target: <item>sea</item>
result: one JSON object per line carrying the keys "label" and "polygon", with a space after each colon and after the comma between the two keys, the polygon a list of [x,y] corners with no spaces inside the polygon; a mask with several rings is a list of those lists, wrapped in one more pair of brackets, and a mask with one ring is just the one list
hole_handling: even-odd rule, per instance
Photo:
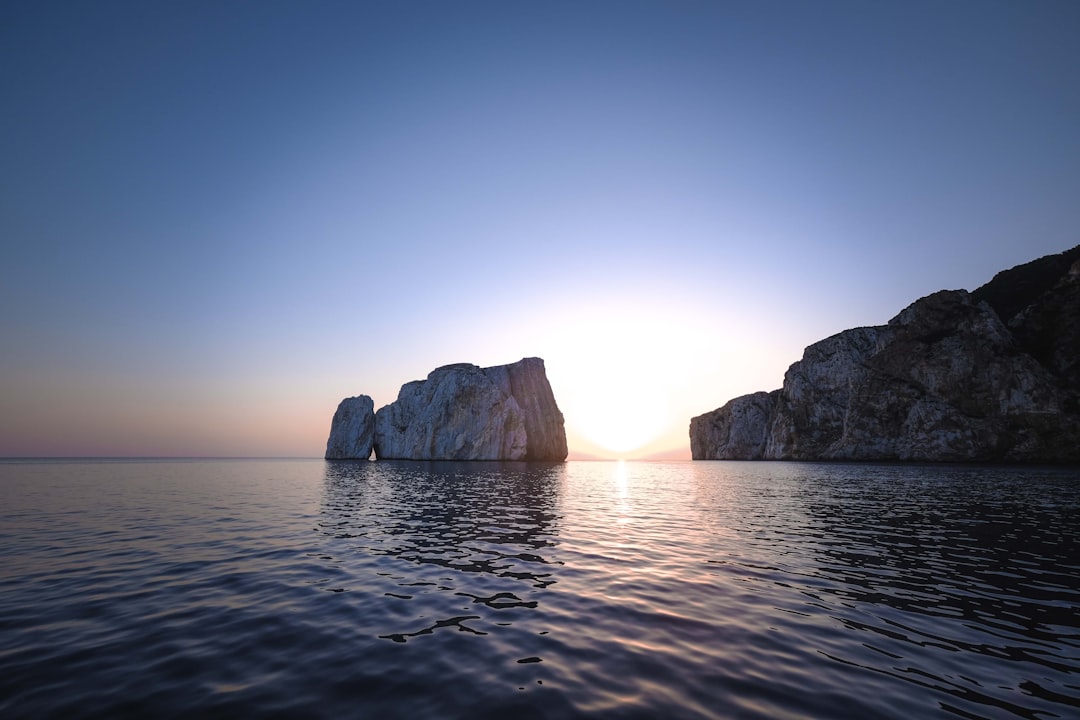
{"label": "sea", "polygon": [[288,460],[0,460],[0,717],[5,718],[852,718],[1080,718],[1080,472],[1077,468],[793,463],[574,461],[559,464]]}

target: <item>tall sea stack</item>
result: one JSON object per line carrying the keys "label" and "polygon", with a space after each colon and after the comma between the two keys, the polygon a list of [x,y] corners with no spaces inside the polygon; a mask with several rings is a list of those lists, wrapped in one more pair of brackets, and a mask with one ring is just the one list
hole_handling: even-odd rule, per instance
{"label": "tall sea stack", "polygon": [[365,395],[342,399],[333,417],[325,454],[325,459],[368,459],[372,453],[374,437],[374,409],[372,397]]}

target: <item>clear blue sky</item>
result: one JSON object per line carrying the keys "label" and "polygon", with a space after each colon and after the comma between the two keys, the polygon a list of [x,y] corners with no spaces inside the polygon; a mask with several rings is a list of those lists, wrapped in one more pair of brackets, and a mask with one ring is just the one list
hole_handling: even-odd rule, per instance
{"label": "clear blue sky", "polygon": [[641,431],[653,450],[686,446],[688,418],[746,392],[776,388],[805,345],[848,327],[883,323],[916,298],[942,288],[975,288],[999,270],[1080,243],[1080,4],[1071,0],[914,2],[172,2],[15,2],[0,5],[0,455],[321,455],[333,409],[343,396],[367,392],[379,406],[394,399],[398,386],[448,362],[498,364],[541,355],[567,420],[572,450],[596,451],[605,407]]}

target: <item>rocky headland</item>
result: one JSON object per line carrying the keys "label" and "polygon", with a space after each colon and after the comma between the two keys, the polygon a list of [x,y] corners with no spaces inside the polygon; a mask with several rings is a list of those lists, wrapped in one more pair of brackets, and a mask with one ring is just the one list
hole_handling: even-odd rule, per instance
{"label": "rocky headland", "polygon": [[326,459],[369,458],[373,450],[377,459],[442,460],[494,460],[563,461],[568,454],[563,419],[547,379],[543,359],[527,358],[512,364],[483,368],[469,364],[454,364],[435,369],[425,379],[407,383],[400,389],[397,400],[374,412],[371,399],[363,395],[343,400],[334,415],[326,452]]}
{"label": "rocky headland", "polygon": [[807,347],[802,358],[788,369],[781,389],[738,397],[718,409],[690,420],[691,453],[694,459],[733,459],[1067,463],[1080,462],[1080,246],[998,273],[989,283],[970,293],[963,290],[937,292],[914,302],[883,326],[850,329]]}

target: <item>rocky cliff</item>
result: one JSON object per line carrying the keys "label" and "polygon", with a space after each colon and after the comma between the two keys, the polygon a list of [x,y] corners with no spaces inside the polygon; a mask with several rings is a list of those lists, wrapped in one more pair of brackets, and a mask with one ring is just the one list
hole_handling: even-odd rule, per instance
{"label": "rocky cliff", "polygon": [[484,374],[505,394],[514,399],[523,413],[523,421],[527,438],[525,460],[564,460],[568,453],[563,416],[558,407],[547,377],[543,359],[538,358],[525,358],[515,363],[483,369]]}
{"label": "rocky cliff", "polygon": [[367,459],[372,455],[374,436],[374,406],[372,398],[366,395],[342,399],[333,417],[325,455],[325,459]]}
{"label": "rocky cliff", "polygon": [[884,326],[848,330],[807,347],[801,360],[790,367],[780,390],[736,398],[717,410],[693,418],[689,427],[693,459],[782,459],[1051,462],[1080,462],[1080,251],[1079,247],[1003,272],[977,291],[942,291],[916,301]]}
{"label": "rocky cliff", "polygon": [[[409,382],[402,386],[396,401],[380,409],[373,417],[373,441],[368,447],[368,456],[373,448],[378,459],[447,460],[530,460],[563,461],[568,454],[563,419],[546,376],[543,359],[527,358],[516,363],[486,368],[465,364],[448,365],[432,371],[425,380]],[[350,437],[343,418],[340,424],[336,413],[326,457],[331,458],[331,445],[336,447]]]}

